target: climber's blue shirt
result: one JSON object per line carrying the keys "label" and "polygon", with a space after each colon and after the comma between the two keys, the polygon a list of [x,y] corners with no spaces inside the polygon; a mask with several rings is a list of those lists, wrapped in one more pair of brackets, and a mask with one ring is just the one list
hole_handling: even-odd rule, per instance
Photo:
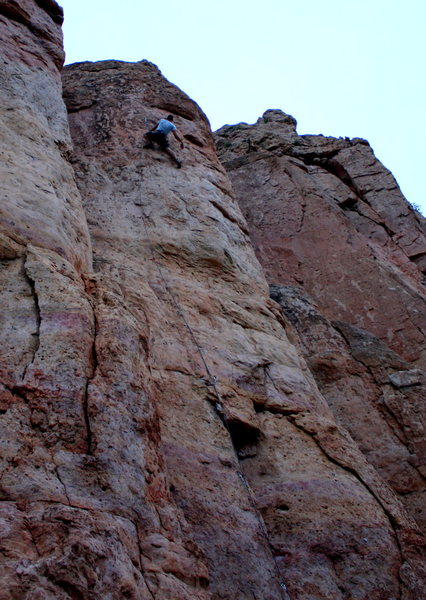
{"label": "climber's blue shirt", "polygon": [[161,119],[159,122],[155,131],[160,132],[166,135],[171,132],[171,131],[176,130],[176,126],[171,122],[165,119]]}

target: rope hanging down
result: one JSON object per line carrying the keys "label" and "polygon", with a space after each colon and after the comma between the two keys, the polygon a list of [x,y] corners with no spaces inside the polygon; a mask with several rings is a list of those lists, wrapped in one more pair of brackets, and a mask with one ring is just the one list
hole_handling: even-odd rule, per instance
{"label": "rope hanging down", "polygon": [[[238,462],[239,462],[238,450],[234,442],[234,438],[225,412],[223,403],[217,383],[217,377],[213,375],[204,356],[203,351],[173,291],[170,287],[156,258],[154,248],[145,216],[143,212],[143,204],[141,201],[142,215],[142,220],[149,246],[151,257],[163,284],[171,300],[176,313],[181,318],[200,357],[208,377],[202,379],[207,388],[211,388],[214,390],[215,402],[211,402],[212,406],[226,429],[228,433]],[[265,523],[256,502],[254,494],[244,474],[238,468],[236,472],[247,494],[249,500],[259,524],[259,528],[266,543],[272,558],[276,574],[276,578],[280,588],[281,595],[283,600],[291,600],[288,594],[287,587],[282,576],[266,527]]]}

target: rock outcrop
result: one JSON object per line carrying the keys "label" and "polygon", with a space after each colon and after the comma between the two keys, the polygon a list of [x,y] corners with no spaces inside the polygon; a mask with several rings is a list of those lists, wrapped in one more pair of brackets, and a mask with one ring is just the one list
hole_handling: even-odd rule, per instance
{"label": "rock outcrop", "polygon": [[253,125],[225,126],[216,133],[218,153],[230,176],[240,205],[247,220],[257,255],[271,284],[302,286],[314,300],[327,318],[338,319],[371,332],[408,361],[425,366],[425,298],[422,276],[426,267],[426,220],[409,206],[392,175],[376,158],[366,140],[335,138],[296,134],[296,119],[280,111],[270,109]]}
{"label": "rock outcrop", "polygon": [[272,293],[301,337],[301,349],[322,392],[340,423],[348,429],[367,457],[400,495],[406,505],[424,527],[426,456],[424,386],[425,317],[424,264],[426,247],[425,220],[408,205],[391,174],[379,163],[366,141],[297,135],[295,119],[281,111],[270,110],[254,125],[225,126],[215,134],[218,152],[229,173],[238,199],[248,223],[252,241],[272,288]]}
{"label": "rock outcrop", "polygon": [[[2,575],[1,599],[168,600],[218,599],[307,600],[379,599],[418,600],[423,592],[422,538],[414,520],[334,415],[298,349],[299,337],[273,300],[226,173],[217,158],[208,122],[198,106],[146,61],[134,64],[112,61],[67,66],[63,80],[74,149],[71,157],[57,70],[60,65],[60,8],[52,1],[0,2],[7,51],[5,67],[16,88],[3,87],[2,111],[8,137],[1,265],[3,312],[0,337],[5,352],[1,364],[0,566]],[[143,149],[145,130],[169,111],[186,141],[179,171],[163,153]],[[414,370],[391,363],[395,386]],[[404,264],[414,290],[417,284],[408,258]],[[22,119],[8,119],[17,102]],[[343,333],[348,344],[358,330]]]}
{"label": "rock outcrop", "polygon": [[[157,499],[161,522],[150,524],[157,536],[169,541],[176,538],[176,521],[183,521],[191,539],[205,558],[211,597],[244,597],[280,598],[280,583],[285,580],[291,597],[337,597],[353,594],[349,581],[362,575],[362,594],[374,596],[381,587],[396,596],[401,592],[393,573],[401,568],[400,543],[409,556],[415,546],[415,527],[344,430],[339,428],[306,367],[287,338],[284,324],[267,295],[268,291],[227,178],[216,157],[207,121],[193,102],[163,79],[156,67],[145,62],[132,65],[109,61],[70,66],[64,72],[64,91],[75,148],[73,163],[91,231],[94,255],[94,273],[91,278],[97,324],[96,343],[97,369],[88,396],[93,452],[103,464],[115,464],[124,418],[116,419],[117,381],[128,383],[119,396],[132,412],[136,399],[129,396],[129,386],[143,369],[148,369],[140,383],[159,416],[159,450],[164,458],[164,473],[157,470],[148,477],[152,485],[161,489],[158,479],[166,474],[169,485],[163,492],[164,504]],[[185,168],[179,172],[165,155],[143,150],[143,133],[164,111],[172,113],[187,144],[182,156]],[[137,456],[131,449],[140,433],[137,427],[126,429],[126,446],[137,465]],[[159,576],[152,575],[150,586],[156,598],[166,593]],[[182,513],[171,524],[161,515],[175,505]],[[409,584],[410,562],[402,559],[404,586]],[[105,435],[106,423],[116,422],[117,436]],[[147,543],[145,553],[155,566],[154,550]],[[256,507],[260,509],[268,531],[265,537]],[[378,556],[386,556],[387,567],[378,559],[376,569],[371,567]],[[366,556],[370,556],[368,576],[363,566]],[[149,538],[149,531],[140,531],[140,538]]]}
{"label": "rock outcrop", "polygon": [[[1,89],[0,118],[1,177],[3,194],[0,233],[22,247],[29,244],[52,251],[73,264],[80,272],[87,271],[90,265],[90,245],[86,221],[69,159],[71,144],[66,110],[62,99],[60,70],[64,59],[61,26],[62,20],[60,7],[54,1],[14,0],[0,0],[0,41],[1,45],[0,66]],[[17,250],[3,250],[8,254],[15,254]],[[2,242],[1,247],[9,245],[9,241]]]}
{"label": "rock outcrop", "polygon": [[281,305],[284,314],[295,327],[300,338],[300,348],[317,383],[339,423],[346,428],[367,458],[390,484],[422,528],[426,530],[426,503],[424,481],[426,477],[425,424],[425,372],[415,369],[371,333],[340,321],[331,322],[321,315],[311,300],[298,288],[290,286],[271,286],[271,297]]}

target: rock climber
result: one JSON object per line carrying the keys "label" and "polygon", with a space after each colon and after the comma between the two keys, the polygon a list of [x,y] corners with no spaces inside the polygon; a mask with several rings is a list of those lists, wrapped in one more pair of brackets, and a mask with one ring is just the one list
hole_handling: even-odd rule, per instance
{"label": "rock climber", "polygon": [[182,162],[178,159],[174,153],[169,147],[169,143],[167,136],[171,131],[180,144],[182,149],[184,146],[183,141],[177,132],[176,127],[173,122],[173,115],[168,115],[166,119],[160,119],[156,127],[146,133],[145,137],[148,143],[144,145],[144,149],[154,149],[154,142],[175,161],[177,168],[182,168]]}

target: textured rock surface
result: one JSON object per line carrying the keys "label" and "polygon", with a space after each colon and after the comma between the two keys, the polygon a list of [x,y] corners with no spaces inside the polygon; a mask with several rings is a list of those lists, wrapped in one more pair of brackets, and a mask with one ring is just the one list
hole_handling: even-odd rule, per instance
{"label": "textured rock surface", "polygon": [[[79,270],[87,270],[90,259],[88,231],[72,169],[68,161],[71,146],[66,112],[61,95],[60,71],[64,57],[60,24],[62,20],[60,7],[54,1],[14,0],[0,0],[0,158],[0,176],[2,184],[2,201],[0,209],[0,236],[4,235],[21,245],[31,244],[52,250],[69,261]],[[4,245],[0,237],[0,248]]]}
{"label": "textured rock surface", "polygon": [[216,135],[218,152],[230,175],[238,200],[247,219],[256,251],[271,285],[301,285],[315,301],[323,314],[330,319],[338,319],[371,332],[408,361],[425,365],[425,298],[421,275],[426,255],[425,220],[407,204],[391,174],[377,160],[367,142],[360,139],[338,139],[319,136],[297,136],[296,120],[280,111],[266,111],[254,126],[243,124],[223,127]]}
{"label": "textured rock surface", "polygon": [[[343,428],[339,426],[292,341],[293,332],[273,302],[226,175],[216,157],[208,123],[198,107],[148,63],[127,64],[112,61],[68,67],[64,79],[74,146],[73,165],[83,200],[83,212],[66,157],[69,150],[54,60],[61,56],[45,40],[59,39],[60,11],[54,2],[2,2],[8,22],[6,48],[22,57],[8,61],[12,81],[22,79],[26,110],[43,123],[43,134],[4,117],[17,150],[4,161],[20,187],[5,183],[8,217],[2,249],[2,316],[0,338],[6,352],[1,364],[0,564],[3,600],[233,599],[326,599],[417,600],[422,595],[422,543],[416,524]],[[152,121],[171,111],[185,140],[184,168],[178,171],[162,153],[142,151],[143,134]],[[49,86],[51,109],[43,121],[41,82]],[[391,373],[397,387],[413,375],[403,369]],[[31,153],[44,147],[46,161],[34,168]],[[93,271],[85,221],[86,214],[93,248]],[[12,44],[18,27],[20,37],[19,49]],[[288,593],[279,585],[286,580]]]}
{"label": "textured rock surface", "polygon": [[425,531],[426,529],[426,503],[424,482],[426,477],[425,418],[425,377],[422,371],[415,369],[370,333],[338,321],[331,322],[321,315],[308,297],[300,289],[290,286],[271,286],[271,297],[282,306],[284,314],[296,328],[301,340],[301,350],[324,396],[340,424],[347,429],[367,458],[400,495],[403,502]]}
{"label": "textured rock surface", "polygon": [[[121,364],[114,380],[131,381],[125,349],[116,340],[127,340],[133,362],[149,369],[144,380],[153,382],[148,396],[158,409],[165,471],[174,502],[182,512],[188,536],[205,557],[210,581],[208,592],[213,598],[280,598],[276,567],[285,579],[291,598],[409,597],[415,594],[416,545],[418,541],[415,525],[345,431],[338,426],[305,365],[289,341],[274,304],[270,302],[263,275],[251,249],[244,222],[230,192],[229,183],[215,156],[208,125],[200,110],[176,88],[167,83],[150,63],[129,64],[109,62],[67,67],[63,80],[75,147],[74,165],[92,235],[95,271],[92,281],[95,296],[109,299],[97,321],[97,374],[88,391],[93,453],[101,459],[107,446],[102,442],[106,424],[97,415],[108,416],[101,375]],[[182,155],[184,169],[177,171],[166,155],[142,151],[143,131],[165,112],[174,112],[177,125],[187,143]],[[218,400],[214,388],[202,382],[214,373],[230,428],[228,432],[210,405]],[[249,495],[238,475],[238,469],[245,474],[267,525],[269,543],[265,538]],[[120,333],[110,324],[110,312],[133,326]],[[130,454],[136,432],[131,427],[125,431]],[[159,580],[152,588],[155,597],[163,597]],[[176,535],[166,526],[165,538]],[[278,562],[271,561],[270,544]],[[239,452],[239,465],[233,449]]]}

